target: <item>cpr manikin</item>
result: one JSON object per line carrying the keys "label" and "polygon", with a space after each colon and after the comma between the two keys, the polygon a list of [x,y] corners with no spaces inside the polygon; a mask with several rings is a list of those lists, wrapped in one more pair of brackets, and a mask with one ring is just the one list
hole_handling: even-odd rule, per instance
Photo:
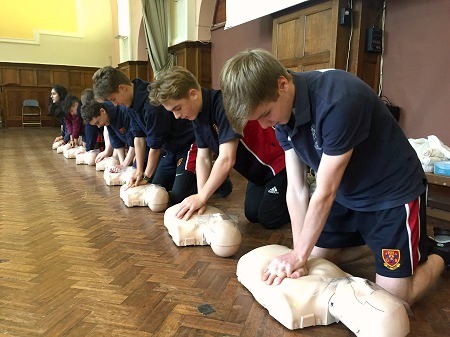
{"label": "cpr manikin", "polygon": [[96,171],[104,171],[108,168],[113,167],[117,165],[119,165],[119,159],[116,157],[113,156],[105,158],[97,163],[96,164]]}
{"label": "cpr manikin", "polygon": [[55,141],[52,145],[52,149],[55,150],[57,150],[59,147],[64,145],[64,140],[58,140],[60,141]]}
{"label": "cpr manikin", "polygon": [[241,242],[241,234],[236,223],[232,220],[220,210],[211,206],[207,206],[205,212],[201,215],[195,214],[188,220],[179,219],[175,215],[179,207],[179,203],[167,209],[164,215],[164,224],[172,238],[176,246],[202,245],[210,245],[215,254],[222,257],[228,257],[234,255],[239,249]]}
{"label": "cpr manikin", "polygon": [[[64,157],[68,159],[75,159],[78,154],[86,152],[86,151],[85,147],[82,146],[70,147],[70,144],[69,147],[64,149],[63,152]],[[67,143],[66,145],[68,145]]]}
{"label": "cpr manikin", "polygon": [[122,185],[126,183],[131,180],[132,175],[133,176],[136,169],[132,166],[128,166],[114,171],[110,169],[112,168],[106,169],[104,171],[104,179],[107,185],[110,186],[118,185]]}
{"label": "cpr manikin", "polygon": [[84,164],[92,166],[96,165],[95,160],[99,152],[98,148],[94,150],[87,151],[85,152],[81,152],[76,154],[76,163],[77,165]]}
{"label": "cpr manikin", "polygon": [[268,285],[261,279],[265,269],[275,257],[290,252],[289,248],[278,245],[270,245],[257,248],[241,257],[237,265],[237,278],[253,295],[258,302],[268,310],[269,314],[286,327],[292,330],[317,325],[327,325],[340,321],[350,329],[356,336],[369,337],[403,337],[409,333],[408,305],[370,281],[364,279],[351,276],[332,263],[322,258],[310,257],[307,264],[309,274],[296,279],[285,278],[279,285]]}
{"label": "cpr manikin", "polygon": [[68,142],[67,144],[62,145],[58,147],[57,146],[57,150],[56,148],[58,154],[61,154],[65,151],[63,150],[67,150],[71,148],[71,146]]}
{"label": "cpr manikin", "polygon": [[125,185],[121,186],[120,191],[120,197],[124,202],[127,207],[142,206],[147,206],[154,212],[162,212],[166,210],[168,206],[169,201],[169,197],[168,193],[165,188],[158,185],[150,184],[146,184],[133,187],[128,187]]}

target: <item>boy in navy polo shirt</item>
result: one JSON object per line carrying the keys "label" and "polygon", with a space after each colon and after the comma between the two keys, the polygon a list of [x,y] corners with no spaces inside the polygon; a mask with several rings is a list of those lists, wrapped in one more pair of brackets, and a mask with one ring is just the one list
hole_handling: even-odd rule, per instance
{"label": "boy in navy polo shirt", "polygon": [[[269,52],[262,50],[246,50],[226,61],[220,76],[226,112],[233,127],[239,132],[249,120],[258,120],[263,127],[276,126],[277,138],[285,151],[288,180],[287,200],[291,217],[294,243],[293,252],[275,258],[264,272],[263,279],[269,284],[278,284],[286,277],[297,278],[308,273],[306,262],[310,254],[341,263],[361,257],[369,248],[375,256],[376,283],[410,304],[415,303],[436,280],[450,260],[449,248],[434,246],[430,255],[426,230],[425,197],[426,179],[418,158],[393,116],[371,88],[355,76],[341,70],[316,71],[301,73],[289,72]],[[309,201],[305,178],[307,164],[317,172],[316,189]]]}
{"label": "boy in navy polo shirt", "polygon": [[[88,124],[99,128],[107,126],[108,131],[108,135],[111,146],[115,149],[120,162],[120,166],[124,167],[132,165],[135,153],[134,148],[134,137],[130,129],[131,123],[131,118],[129,114],[129,109],[123,106],[115,106],[112,102],[106,101],[101,103],[94,100],[85,103],[82,107],[81,114],[84,121]],[[126,148],[128,145],[128,151]]]}
{"label": "boy in navy polo shirt", "polygon": [[[104,67],[96,72],[93,76],[93,85],[94,93],[97,98],[110,101],[115,104],[121,104],[130,108],[131,120],[131,129],[135,139],[136,173],[128,185],[136,187],[143,178],[164,187],[169,191],[171,203],[178,203],[196,191],[195,160],[197,151],[194,134],[191,122],[186,120],[177,120],[162,107],[156,107],[150,104],[148,97],[148,89],[149,83],[138,78],[132,81],[121,71],[112,67]],[[145,163],[145,155],[146,144],[149,148],[146,166]]]}
{"label": "boy in navy polo shirt", "polygon": [[[202,213],[207,201],[216,190],[225,180],[232,168],[244,176],[248,181],[245,202],[245,217],[252,222],[258,222],[266,228],[276,228],[289,222],[289,214],[287,208],[285,195],[287,182],[283,150],[276,141],[275,133],[272,128],[263,130],[257,122],[249,123],[244,131],[243,137],[231,129],[223,108],[221,91],[201,88],[195,76],[187,70],[181,67],[174,67],[158,75],[159,79],[151,84],[150,97],[152,104],[162,105],[178,119],[188,119],[193,121],[196,142],[199,149],[196,163],[197,173],[197,185],[198,193],[187,198],[182,202],[177,213],[178,217],[188,219],[197,210]],[[213,166],[211,162],[211,153],[216,153],[217,158]]]}

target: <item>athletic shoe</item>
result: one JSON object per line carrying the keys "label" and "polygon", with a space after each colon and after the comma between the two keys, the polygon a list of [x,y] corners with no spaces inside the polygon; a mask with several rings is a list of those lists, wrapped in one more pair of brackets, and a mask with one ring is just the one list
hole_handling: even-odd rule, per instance
{"label": "athletic shoe", "polygon": [[450,243],[450,230],[434,226],[436,227],[433,228],[434,234],[434,239],[436,242],[443,243]]}
{"label": "athletic shoe", "polygon": [[450,269],[450,242],[445,243],[439,242],[434,239],[429,238],[433,241],[433,247],[431,253],[431,254],[435,254],[438,255],[443,258],[445,266],[446,269]]}

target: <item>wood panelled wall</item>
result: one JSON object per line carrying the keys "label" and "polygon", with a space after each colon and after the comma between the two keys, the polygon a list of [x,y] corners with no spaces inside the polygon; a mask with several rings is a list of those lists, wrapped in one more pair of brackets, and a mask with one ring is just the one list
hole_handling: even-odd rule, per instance
{"label": "wood panelled wall", "polygon": [[153,71],[149,61],[127,61],[122,63],[118,64],[117,68],[123,72],[132,80],[136,78],[141,78],[141,79],[149,82],[153,81],[154,77]]}
{"label": "wood panelled wall", "polygon": [[332,68],[347,70],[359,77],[377,91],[379,80],[380,54],[365,52],[365,33],[367,28],[374,25],[380,10],[380,0],[355,0],[353,7],[353,32],[349,49],[350,27],[339,25],[338,20],[341,9],[347,7],[347,1],[341,0],[334,0],[326,1],[320,0],[318,1],[309,1],[280,12],[274,14],[272,43],[273,53],[285,67],[297,71],[307,71],[319,69]]}
{"label": "wood panelled wall", "polygon": [[84,89],[92,86],[92,75],[99,68],[51,65],[6,63],[0,63],[0,111],[3,123],[3,127],[21,127],[22,123],[21,114],[22,104],[25,99],[38,99],[42,110],[42,126],[57,126],[60,124],[54,118],[47,116],[49,104],[50,93],[52,85],[57,84],[65,86],[70,93],[79,97]]}
{"label": "wood panelled wall", "polygon": [[[22,104],[25,99],[38,99],[42,110],[42,126],[59,126],[59,122],[47,115],[49,107],[49,102],[51,87],[55,84],[60,84],[67,88],[68,92],[80,98],[83,89],[92,87],[92,76],[98,68],[92,67],[81,67],[52,65],[30,64],[0,63],[0,111],[3,127],[21,127],[22,123],[21,114]],[[122,71],[131,79],[138,77],[150,82],[153,78],[153,73],[150,65],[148,61],[127,61],[118,65],[118,69]]]}
{"label": "wood panelled wall", "polygon": [[201,87],[211,88],[212,84],[211,61],[211,42],[190,41],[186,41],[170,47],[168,52],[174,55],[174,64],[186,68],[195,75]]}

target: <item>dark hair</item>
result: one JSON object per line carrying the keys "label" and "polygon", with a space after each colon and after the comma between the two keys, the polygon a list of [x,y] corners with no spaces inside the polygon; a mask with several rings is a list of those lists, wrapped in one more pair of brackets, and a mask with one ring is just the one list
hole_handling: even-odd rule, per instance
{"label": "dark hair", "polygon": [[73,95],[68,94],[62,103],[62,109],[64,113],[64,115],[68,115],[70,112],[71,107],[77,102],[80,104],[81,104],[81,102],[79,98]]}
{"label": "dark hair", "polygon": [[103,108],[103,104],[94,100],[91,100],[82,105],[81,110],[81,116],[84,121],[86,124],[90,124],[93,118],[100,116],[100,109]]}
{"label": "dark hair", "polygon": [[51,89],[54,90],[58,93],[59,97],[59,101],[55,103],[54,104],[50,96],[49,101],[49,111],[48,115],[58,119],[60,119],[64,116],[64,112],[62,108],[62,103],[66,97],[68,93],[67,89],[63,86],[58,84],[54,84]]}

